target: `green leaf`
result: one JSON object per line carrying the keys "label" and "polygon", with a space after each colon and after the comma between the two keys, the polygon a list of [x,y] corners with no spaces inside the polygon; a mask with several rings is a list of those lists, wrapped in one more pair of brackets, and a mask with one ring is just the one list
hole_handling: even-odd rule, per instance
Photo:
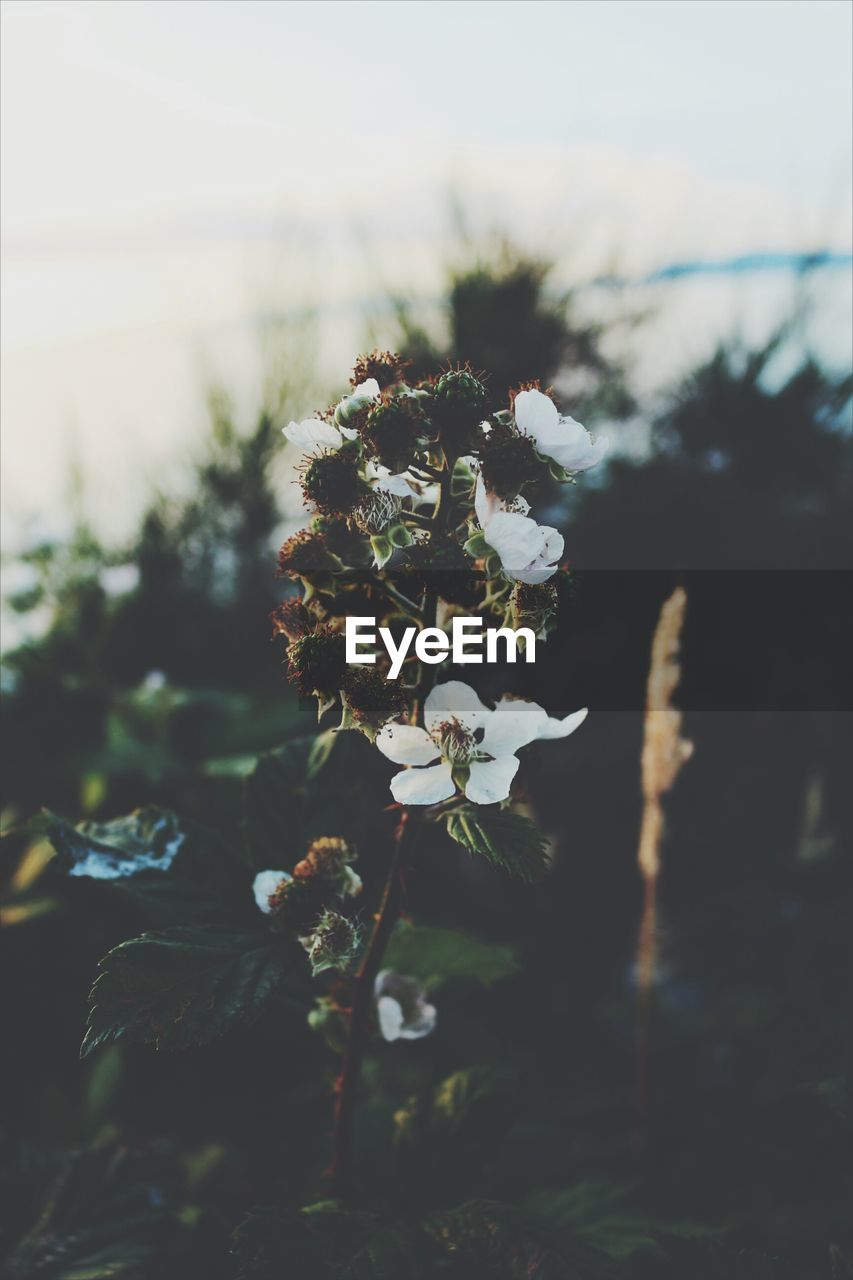
{"label": "green leaf", "polygon": [[118,945],[99,964],[100,973],[90,993],[88,1026],[80,1054],[84,1057],[99,1045],[124,1038],[177,1050],[210,1041],[239,1022],[249,1023],[256,1019],[287,978],[280,939],[261,933],[224,934],[200,927],[181,927],[147,934]]}
{"label": "green leaf", "polygon": [[425,1143],[443,1146],[453,1139],[464,1138],[475,1143],[481,1157],[483,1144],[498,1137],[512,1121],[514,1110],[510,1104],[514,1094],[514,1075],[505,1068],[489,1066],[475,1066],[456,1071],[438,1084],[428,1095],[413,1098],[395,1114],[396,1139],[398,1144],[423,1148]]}
{"label": "green leaf", "polygon": [[482,532],[478,530],[464,542],[464,550],[475,559],[481,558],[488,555],[491,549]]}
{"label": "green leaf", "polygon": [[246,1221],[234,1232],[232,1252],[238,1267],[238,1280],[282,1280],[286,1274],[297,1280],[329,1280],[340,1275],[340,1268],[375,1230],[375,1218],[371,1214],[345,1209],[333,1201],[325,1201],[303,1209],[267,1208],[254,1210]]}
{"label": "green leaf", "polygon": [[480,1274],[476,1267],[496,1280],[616,1280],[617,1273],[611,1259],[577,1242],[559,1235],[552,1236],[538,1224],[531,1222],[516,1206],[485,1200],[473,1200],[451,1211],[435,1215],[423,1225],[437,1257],[473,1264],[470,1271]]}
{"label": "green leaf", "polygon": [[376,567],[381,570],[393,555],[394,547],[389,537],[383,534],[370,536],[370,543],[374,556]]}
{"label": "green leaf", "polygon": [[690,1280],[801,1280],[800,1270],[795,1271],[786,1263],[758,1252],[735,1250],[715,1243],[687,1240],[667,1241],[664,1247],[668,1261],[673,1264],[671,1275],[674,1279],[689,1275]]}
{"label": "green leaf", "polygon": [[617,1260],[627,1259],[639,1254],[663,1257],[660,1241],[665,1235],[699,1239],[719,1234],[711,1228],[690,1223],[668,1223],[633,1208],[629,1205],[630,1188],[614,1184],[602,1179],[586,1179],[566,1188],[537,1191],[530,1196],[526,1206],[542,1220],[553,1226],[569,1230],[577,1237]]}
{"label": "green leaf", "polygon": [[472,853],[483,855],[494,865],[528,882],[533,882],[545,872],[547,863],[544,838],[534,824],[524,816],[495,806],[464,806],[446,815],[448,834]]}
{"label": "green leaf", "polygon": [[393,547],[399,549],[404,548],[412,544],[413,539],[411,534],[407,527],[401,522],[397,522],[389,527],[385,535]]}
{"label": "green leaf", "polygon": [[511,946],[484,942],[460,931],[442,928],[412,925],[401,921],[394,931],[385,956],[385,967],[420,979],[441,981],[453,978],[471,978],[487,984],[511,976],[520,970],[515,950]]}
{"label": "green leaf", "polygon": [[76,827],[46,810],[42,821],[45,836],[53,846],[63,867],[70,875],[112,880],[128,877],[150,869],[167,871],[184,841],[185,836],[175,815],[152,806],[137,810],[124,817],[106,822],[83,822]]}
{"label": "green leaf", "polygon": [[137,1152],[108,1146],[78,1153],[68,1159],[54,1184],[45,1188],[43,1206],[29,1235],[20,1241],[3,1274],[13,1280],[37,1276],[52,1280],[141,1280],[154,1275],[173,1275],[178,1243],[174,1213],[179,1174],[178,1160],[160,1147]]}

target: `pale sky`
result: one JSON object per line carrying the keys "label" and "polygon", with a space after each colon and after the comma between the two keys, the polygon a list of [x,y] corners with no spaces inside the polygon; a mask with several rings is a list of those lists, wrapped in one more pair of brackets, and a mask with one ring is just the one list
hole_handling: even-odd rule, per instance
{"label": "pale sky", "polygon": [[[153,475],[200,421],[201,384],[212,372],[247,381],[246,323],[260,312],[317,302],[331,317],[383,293],[386,285],[434,296],[449,243],[449,193],[459,197],[475,230],[505,229],[529,251],[555,258],[565,282],[583,280],[610,266],[639,274],[674,260],[775,249],[850,248],[853,7],[845,0],[736,0],[449,2],[279,3],[250,0],[6,1],[2,6],[3,436],[6,493],[23,512],[38,482],[52,501],[70,455],[115,478],[121,441]],[[352,323],[343,337],[322,336],[328,365],[353,340]]]}

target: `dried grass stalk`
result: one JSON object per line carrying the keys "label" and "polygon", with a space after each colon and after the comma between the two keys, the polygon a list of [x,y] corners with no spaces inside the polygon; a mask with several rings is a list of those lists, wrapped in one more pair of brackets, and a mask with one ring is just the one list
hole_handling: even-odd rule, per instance
{"label": "dried grass stalk", "polygon": [[693,744],[681,737],[682,713],[671,704],[681,673],[678,657],[687,599],[685,590],[679,586],[663,604],[653,639],[648,683],[641,770],[644,805],[637,861],[645,884],[643,911],[637,945],[636,972],[638,992],[637,1025],[637,1098],[638,1120],[643,1126],[646,1116],[649,1036],[649,1001],[654,978],[657,947],[656,887],[661,868],[661,849],[664,825],[662,796],[671,789],[680,770],[692,754]]}

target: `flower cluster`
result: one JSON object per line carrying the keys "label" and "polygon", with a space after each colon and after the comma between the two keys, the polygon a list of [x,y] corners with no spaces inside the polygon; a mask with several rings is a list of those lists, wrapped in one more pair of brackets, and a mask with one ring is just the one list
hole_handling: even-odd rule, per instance
{"label": "flower cluster", "polygon": [[[564,538],[556,528],[536,522],[526,493],[547,475],[565,481],[599,461],[606,448],[571,417],[561,416],[552,398],[536,387],[526,386],[496,405],[483,380],[467,367],[450,369],[410,386],[404,361],[392,352],[375,351],[358,358],[347,394],[327,410],[283,428],[285,437],[303,451],[299,483],[312,516],[310,526],[286,540],[279,555],[280,573],[297,584],[300,595],[285,602],[273,616],[274,632],[287,640],[286,672],[302,696],[316,696],[321,715],[340,700],[341,727],[362,730],[387,753],[392,741],[382,728],[392,722],[401,729],[416,711],[417,664],[406,663],[399,682],[387,679],[387,669],[347,667],[342,634],[346,615],[379,616],[390,630],[412,624],[446,626],[455,609],[481,615],[486,625],[529,627],[543,640],[552,628],[559,595],[552,581],[564,554]],[[498,777],[498,762],[483,745],[455,762],[442,753],[431,790],[448,792],[447,764],[454,763],[456,781],[470,798],[506,792],[493,782],[481,790],[478,779]],[[395,796],[416,783],[395,780]]]}
{"label": "flower cluster", "polygon": [[351,865],[357,854],[339,837],[322,837],[312,842],[304,858],[296,864],[292,873],[282,870],[263,870],[254,877],[253,890],[256,906],[269,917],[274,927],[295,933],[308,954],[314,975],[330,968],[346,969],[359,951],[359,929],[341,910],[347,899],[356,897],[362,891],[362,881]]}

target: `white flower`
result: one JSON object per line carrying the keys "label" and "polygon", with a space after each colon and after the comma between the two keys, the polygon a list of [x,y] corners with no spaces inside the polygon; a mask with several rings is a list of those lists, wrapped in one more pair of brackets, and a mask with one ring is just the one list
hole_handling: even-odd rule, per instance
{"label": "white flower", "polygon": [[[334,418],[335,423],[346,433],[346,423],[358,412],[366,406],[378,400],[381,394],[379,385],[376,379],[369,379],[357,385],[352,392],[344,396],[336,407]],[[352,432],[348,434],[350,439],[356,433]]]}
{"label": "white flower", "polygon": [[283,882],[289,882],[292,878],[287,871],[266,870],[258,873],[253,881],[253,892],[256,904],[264,914],[272,914],[272,909],[269,900]]}
{"label": "white flower", "polygon": [[346,441],[357,438],[357,431],[347,427],[346,423],[356,411],[377,399],[381,393],[376,379],[370,379],[356,387],[351,394],[344,396],[335,409],[333,424],[317,417],[298,422],[292,421],[282,431],[288,440],[311,452],[317,452],[327,448],[338,449]]}
{"label": "white flower", "polygon": [[285,436],[289,441],[298,445],[308,452],[319,452],[327,448],[338,449],[343,443],[345,438],[352,438],[356,433],[347,431],[321,419],[313,418],[298,423],[293,421],[286,427],[282,429]]}
{"label": "white flower", "polygon": [[424,713],[425,728],[399,723],[389,723],[376,736],[376,746],[394,763],[413,766],[396,774],[389,785],[394,799],[403,804],[435,805],[455,795],[454,768],[466,770],[464,793],[475,804],[492,804],[506,799],[520,763],[514,753],[534,740],[567,737],[586,719],[587,709],[582,709],[561,720],[552,718],[536,703],[504,697],[493,711],[485,706],[471,687],[459,681],[450,681],[435,687],[426,698]]}
{"label": "white flower", "polygon": [[365,479],[371,488],[401,498],[412,498],[414,490],[411,479],[406,471],[393,475],[388,468],[383,466],[371,458],[365,466]]}
{"label": "white flower", "polygon": [[539,525],[529,514],[529,504],[520,496],[509,506],[495,495],[487,492],[482,477],[478,475],[475,490],[475,510],[485,539],[499,557],[504,573],[512,579],[530,584],[539,584],[551,577],[556,570],[564,548],[564,539],[555,527]]}
{"label": "white flower", "polygon": [[513,404],[516,423],[521,431],[533,440],[538,453],[553,459],[568,472],[583,471],[597,464],[607,451],[607,443],[605,439],[594,443],[589,432],[573,418],[560,415],[556,406],[550,398],[538,390],[526,390],[518,393]]}
{"label": "white flower", "polygon": [[435,1007],[426,1001],[424,990],[415,979],[398,974],[390,970],[383,970],[377,975],[374,986],[377,1016],[381,1033],[385,1040],[391,1042],[401,1039],[413,1040],[422,1038],[431,1033],[436,1025],[437,1015]]}

